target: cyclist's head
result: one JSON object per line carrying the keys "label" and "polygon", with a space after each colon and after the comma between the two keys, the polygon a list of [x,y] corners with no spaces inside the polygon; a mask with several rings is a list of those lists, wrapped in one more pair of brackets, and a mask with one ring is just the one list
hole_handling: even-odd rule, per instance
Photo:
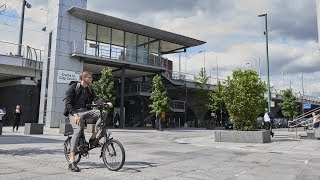
{"label": "cyclist's head", "polygon": [[113,104],[111,102],[107,102],[109,103],[106,103],[111,110],[113,108]]}
{"label": "cyclist's head", "polygon": [[80,76],[80,80],[89,85],[93,84],[92,83],[92,74],[91,73],[87,71],[83,71]]}

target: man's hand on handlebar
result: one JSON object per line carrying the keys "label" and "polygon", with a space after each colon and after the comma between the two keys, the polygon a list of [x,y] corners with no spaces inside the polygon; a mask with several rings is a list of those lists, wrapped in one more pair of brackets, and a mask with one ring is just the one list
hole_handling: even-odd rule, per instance
{"label": "man's hand on handlebar", "polygon": [[110,102],[108,102],[104,104],[106,105],[106,106],[110,108],[113,108],[113,104]]}
{"label": "man's hand on handlebar", "polygon": [[113,108],[113,104],[110,102],[106,102],[108,103],[104,103],[100,104],[101,103],[97,104],[99,103],[93,104],[89,104],[86,106],[94,107],[98,107],[96,106],[100,107],[105,106],[106,107]]}
{"label": "man's hand on handlebar", "polygon": [[78,114],[74,114],[74,120],[76,125],[80,125],[80,116]]}

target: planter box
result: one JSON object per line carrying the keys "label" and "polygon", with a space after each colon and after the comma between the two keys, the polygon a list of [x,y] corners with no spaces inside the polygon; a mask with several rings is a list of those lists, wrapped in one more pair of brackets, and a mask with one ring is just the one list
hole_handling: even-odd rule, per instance
{"label": "planter box", "polygon": [[69,133],[73,133],[73,129],[72,125],[68,123],[66,124],[61,123],[59,129],[59,133],[62,134]]}
{"label": "planter box", "polygon": [[320,128],[316,128],[318,129],[314,129],[314,135],[316,139],[320,139]]}
{"label": "planter box", "polygon": [[214,132],[215,138],[215,142],[226,142],[245,143],[266,143],[271,142],[271,138],[270,131],[263,130],[259,131],[231,131],[223,130],[219,130]]}
{"label": "planter box", "polygon": [[25,123],[24,135],[25,134],[43,134],[43,124],[33,123]]}

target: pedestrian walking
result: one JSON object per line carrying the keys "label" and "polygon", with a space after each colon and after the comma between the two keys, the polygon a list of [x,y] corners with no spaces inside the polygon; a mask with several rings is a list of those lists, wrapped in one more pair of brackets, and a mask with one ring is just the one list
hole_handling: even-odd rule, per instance
{"label": "pedestrian walking", "polygon": [[266,130],[269,130],[272,137],[274,136],[274,133],[272,131],[273,118],[274,118],[270,112],[266,112],[264,115],[264,125]]}
{"label": "pedestrian walking", "polygon": [[15,110],[13,114],[14,115],[13,122],[13,127],[12,131],[14,132],[15,127],[16,129],[16,133],[18,130],[21,118],[21,114],[22,116],[20,105],[17,105]]}

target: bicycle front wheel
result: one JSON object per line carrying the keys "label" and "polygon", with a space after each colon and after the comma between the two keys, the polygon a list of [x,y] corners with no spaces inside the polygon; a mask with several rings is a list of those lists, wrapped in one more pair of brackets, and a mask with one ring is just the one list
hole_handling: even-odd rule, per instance
{"label": "bicycle front wheel", "polygon": [[122,145],[119,141],[112,139],[110,140],[104,144],[101,150],[104,164],[106,165],[109,170],[116,171],[122,168],[123,165],[125,161],[125,151]]}
{"label": "bicycle front wheel", "polygon": [[[70,140],[71,142],[71,137],[69,137],[69,139],[68,137],[64,143],[64,151],[66,160],[70,163],[70,151],[71,145]],[[81,156],[78,152],[75,156],[75,162],[76,164],[81,160]]]}

